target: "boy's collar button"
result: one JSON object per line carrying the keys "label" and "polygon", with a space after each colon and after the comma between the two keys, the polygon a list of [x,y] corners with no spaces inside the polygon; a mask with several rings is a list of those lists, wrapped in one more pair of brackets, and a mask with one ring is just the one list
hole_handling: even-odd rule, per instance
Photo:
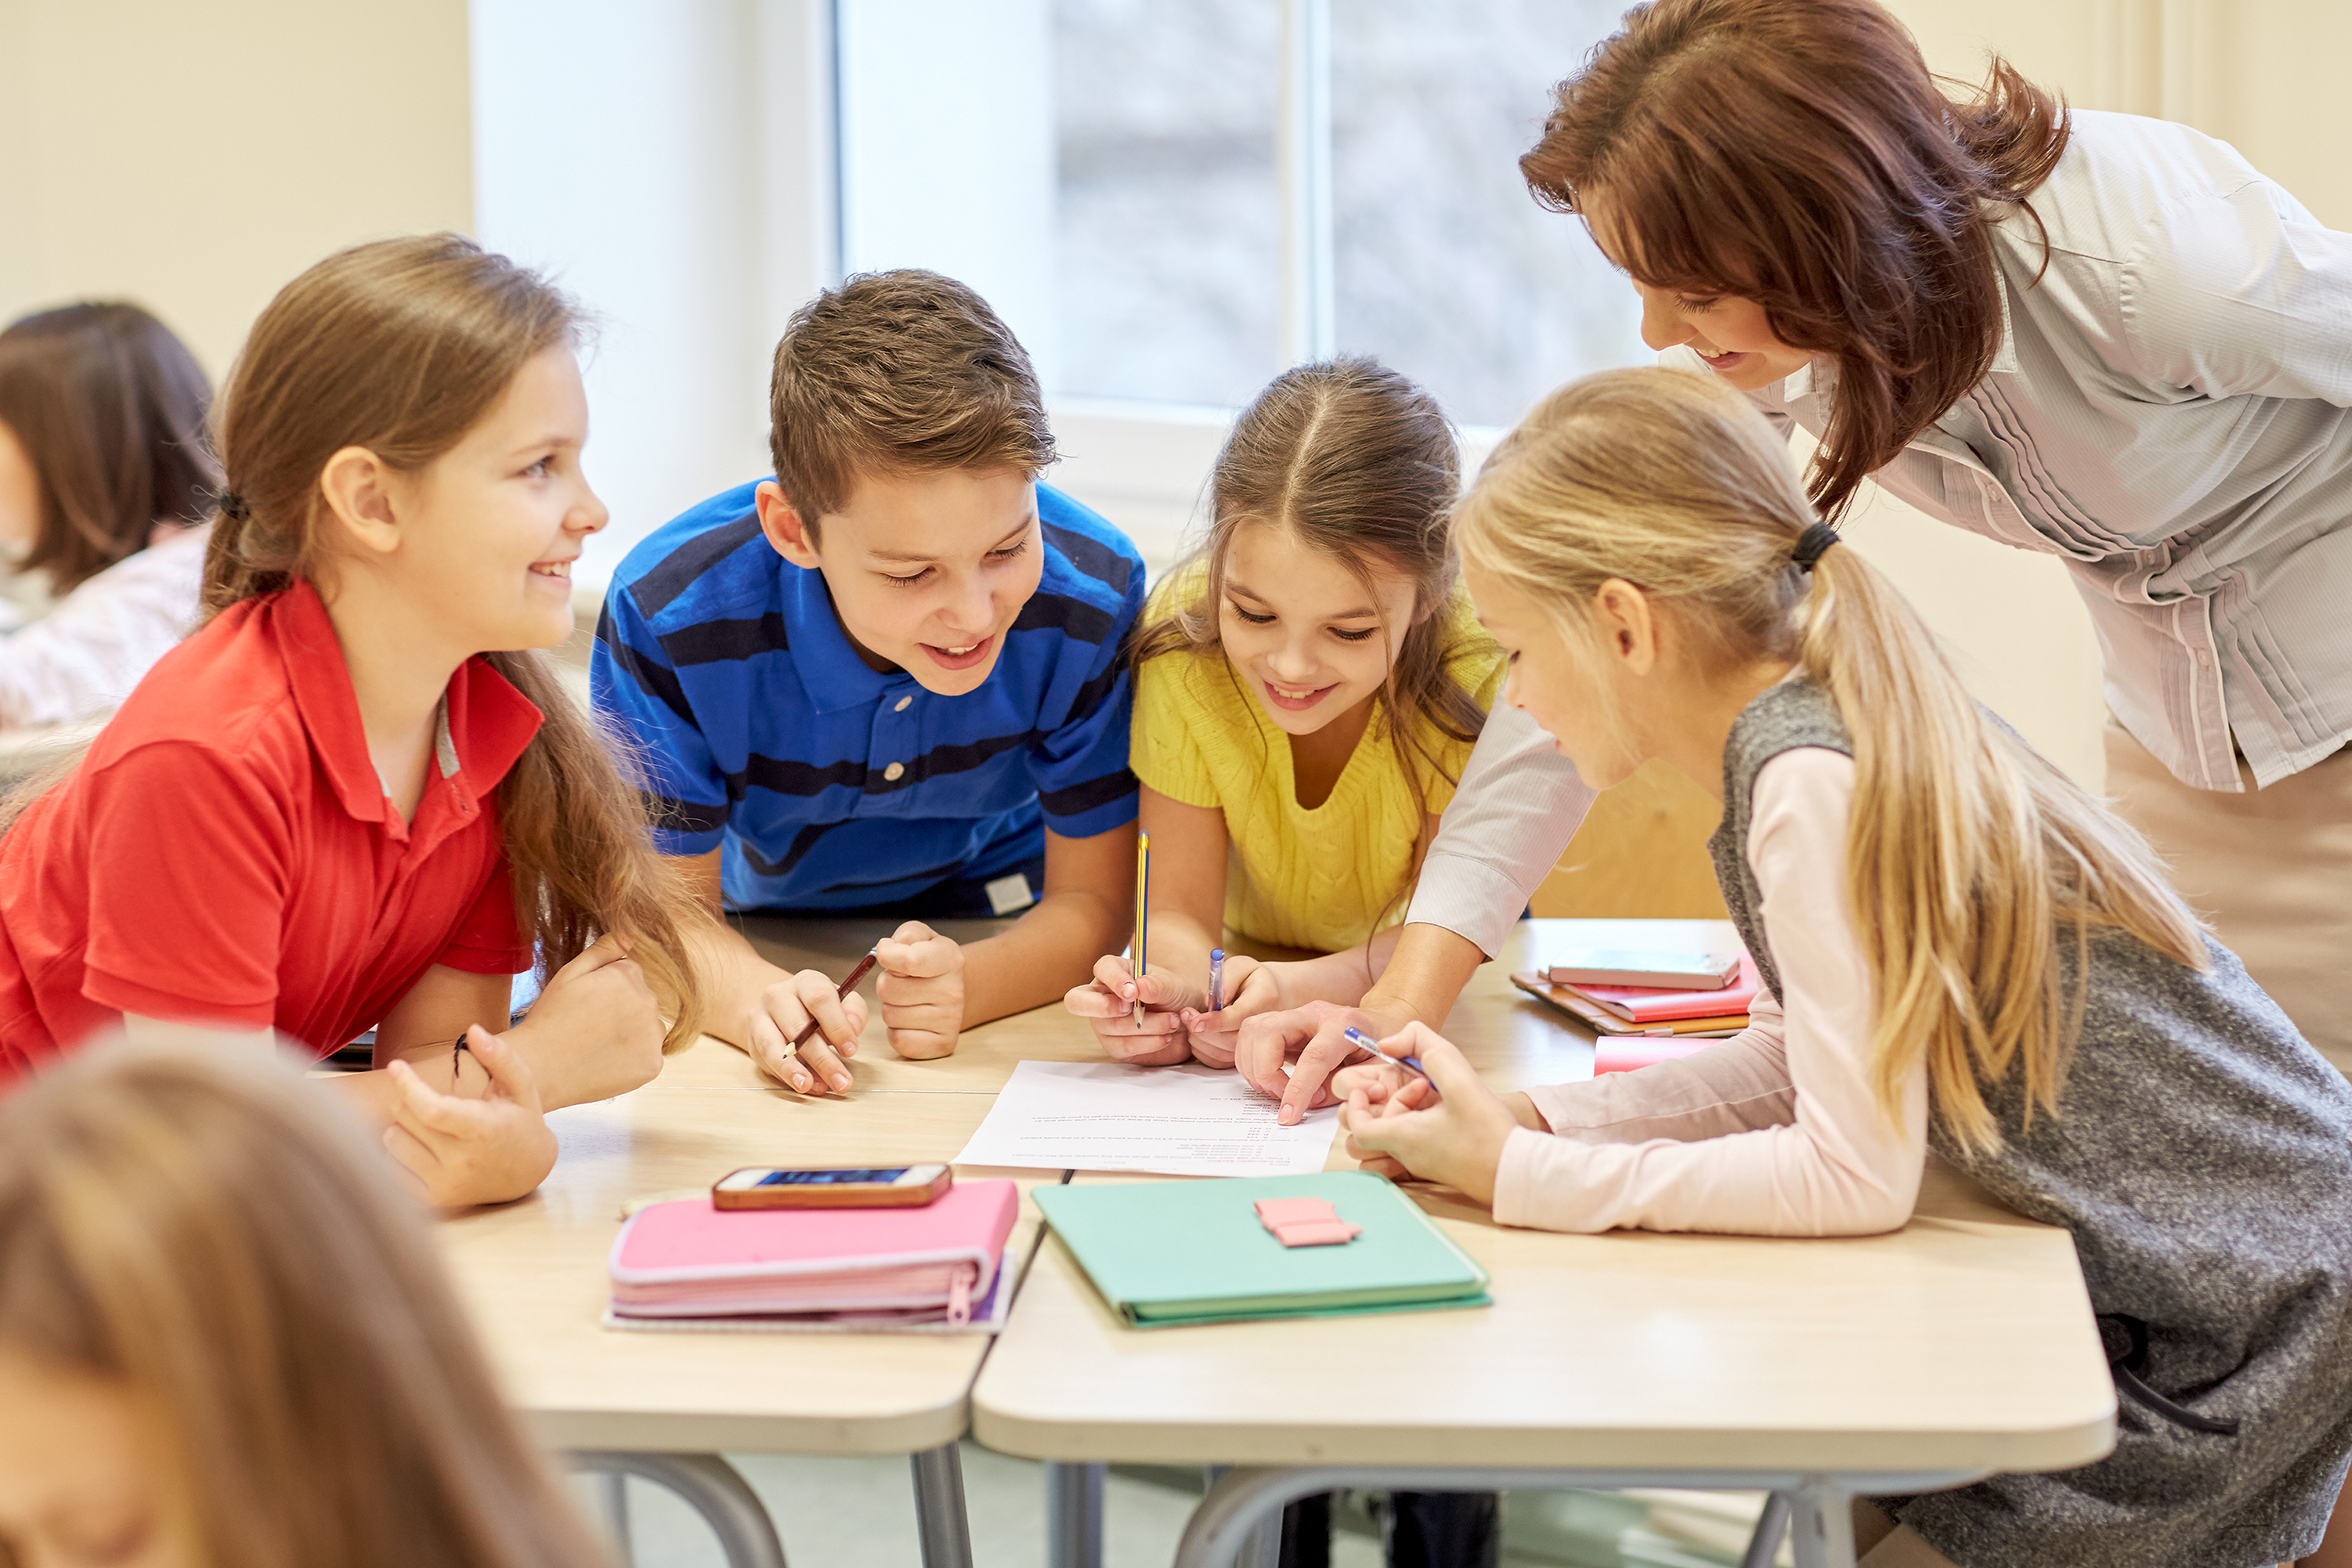
{"label": "boy's collar button", "polygon": [[892,762],[883,771],[883,775],[886,781],[895,782],[902,776],[905,771],[904,763],[898,762]]}
{"label": "boy's collar button", "polygon": [[912,699],[910,695],[899,698],[893,707],[893,712],[905,711],[911,704]]}

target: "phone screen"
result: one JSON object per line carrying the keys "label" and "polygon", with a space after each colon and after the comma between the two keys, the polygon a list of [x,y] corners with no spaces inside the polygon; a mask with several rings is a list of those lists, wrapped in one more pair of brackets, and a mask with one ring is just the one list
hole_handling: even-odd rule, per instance
{"label": "phone screen", "polygon": [[772,1170],[753,1184],[757,1186],[846,1184],[875,1184],[894,1183],[905,1174],[911,1166],[882,1169],[815,1170]]}

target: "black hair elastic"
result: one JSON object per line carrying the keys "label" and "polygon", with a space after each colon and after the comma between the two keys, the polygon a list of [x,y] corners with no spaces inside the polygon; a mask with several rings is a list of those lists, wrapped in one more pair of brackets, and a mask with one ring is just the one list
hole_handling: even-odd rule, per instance
{"label": "black hair elastic", "polygon": [[1827,550],[1841,542],[1839,533],[1827,523],[1817,521],[1809,525],[1801,535],[1791,552],[1791,562],[1802,572],[1810,574]]}
{"label": "black hair elastic", "polygon": [[249,518],[249,509],[244,500],[234,491],[223,489],[215,498],[217,507],[222,515],[233,521],[242,521]]}

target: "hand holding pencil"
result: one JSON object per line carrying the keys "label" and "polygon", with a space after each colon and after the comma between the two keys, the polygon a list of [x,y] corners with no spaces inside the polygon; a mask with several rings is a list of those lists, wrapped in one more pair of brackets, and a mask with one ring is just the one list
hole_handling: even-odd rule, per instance
{"label": "hand holding pencil", "polygon": [[848,1091],[853,1082],[845,1059],[856,1056],[857,1038],[868,1019],[867,1005],[855,989],[877,961],[871,951],[841,983],[818,969],[803,970],[767,988],[751,1024],[750,1055],[761,1068],[803,1095]]}

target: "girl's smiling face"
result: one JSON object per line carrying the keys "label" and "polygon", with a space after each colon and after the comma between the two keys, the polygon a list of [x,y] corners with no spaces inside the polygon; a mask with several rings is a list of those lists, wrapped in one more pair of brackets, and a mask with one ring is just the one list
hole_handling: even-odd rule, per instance
{"label": "girl's smiling face", "polygon": [[1227,547],[1219,613],[1221,639],[1227,658],[1276,727],[1292,735],[1312,735],[1372,696],[1385,682],[1406,632],[1414,622],[1414,585],[1409,574],[1381,561],[1368,561],[1368,577],[1360,577],[1339,559],[1305,545],[1290,529],[1254,521],[1234,527]]}
{"label": "girl's smiling face", "polygon": [[449,449],[415,472],[395,471],[362,448],[346,448],[329,460],[324,482],[362,547],[337,551],[330,576],[356,569],[377,575],[413,610],[420,631],[465,653],[551,647],[573,630],[571,572],[587,537],[604,527],[610,514],[588,485],[580,463],[589,420],[584,391],[573,351],[560,343],[528,360],[492,407]]}

